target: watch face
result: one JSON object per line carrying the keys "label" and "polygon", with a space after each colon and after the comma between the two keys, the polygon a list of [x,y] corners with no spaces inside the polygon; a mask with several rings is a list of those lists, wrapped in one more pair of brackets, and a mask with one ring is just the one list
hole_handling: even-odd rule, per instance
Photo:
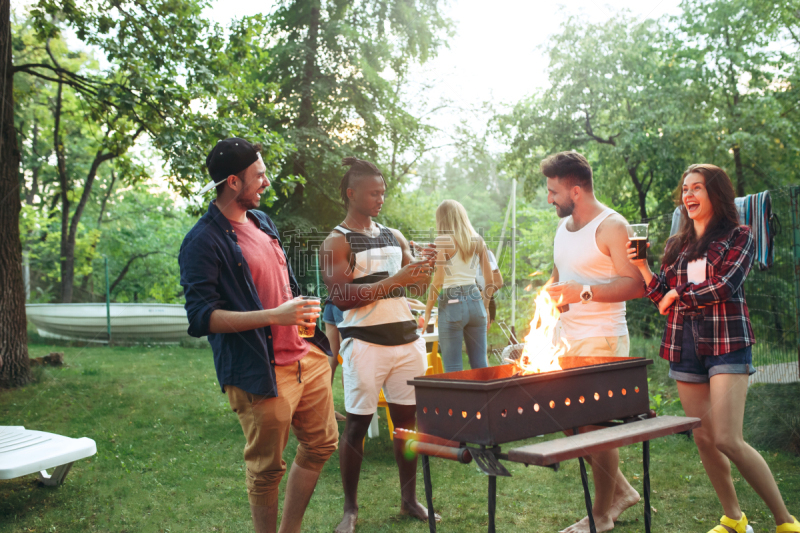
{"label": "watch face", "polygon": [[580,298],[585,301],[590,299],[590,293],[588,292],[583,292],[580,294]]}

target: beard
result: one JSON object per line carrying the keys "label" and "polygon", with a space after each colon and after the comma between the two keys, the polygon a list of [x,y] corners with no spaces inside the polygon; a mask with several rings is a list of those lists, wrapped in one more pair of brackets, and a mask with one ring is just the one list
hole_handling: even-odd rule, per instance
{"label": "beard", "polygon": [[254,198],[248,197],[244,197],[240,196],[235,199],[236,204],[243,210],[250,210],[257,209],[260,205],[260,198],[258,202]]}
{"label": "beard", "polygon": [[574,210],[575,204],[570,199],[570,203],[567,205],[554,204],[556,208],[556,213],[559,218],[564,218],[570,216]]}

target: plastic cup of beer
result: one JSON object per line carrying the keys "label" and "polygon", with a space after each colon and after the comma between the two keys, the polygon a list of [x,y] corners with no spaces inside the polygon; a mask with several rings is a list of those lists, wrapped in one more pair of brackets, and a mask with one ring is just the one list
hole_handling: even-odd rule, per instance
{"label": "plastic cup of beer", "polygon": [[634,224],[627,227],[628,236],[632,246],[636,252],[635,260],[642,260],[647,259],[648,224]]}
{"label": "plastic cup of beer", "polygon": [[[302,325],[298,325],[298,333],[300,337],[305,338],[309,338],[314,336],[316,327],[316,324],[310,326]],[[302,300],[308,300],[309,302],[305,307],[319,307],[320,303],[319,297],[313,296],[302,296]]]}

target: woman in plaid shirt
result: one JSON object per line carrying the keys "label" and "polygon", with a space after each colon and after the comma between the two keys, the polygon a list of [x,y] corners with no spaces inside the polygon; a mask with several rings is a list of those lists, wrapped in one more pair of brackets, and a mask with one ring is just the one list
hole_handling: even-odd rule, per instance
{"label": "woman in plaid shirt", "polygon": [[690,165],[682,176],[681,230],[667,241],[659,276],[652,273],[646,260],[635,260],[636,252],[629,242],[629,258],[640,270],[647,285],[647,296],[657,305],[661,314],[668,317],[659,355],[670,361],[670,376],[676,380],[681,401],[687,416],[702,418],[702,426],[693,432],[702,462],[725,512],[719,524],[708,533],[753,532],[740,508],[731,477],[730,460],[735,464],[744,478],[762,498],[774,515],[778,533],[800,532],[800,524],[788,511],[768,466],[760,454],[743,440],[742,429],[749,374],[754,373],[751,348],[755,341],[742,285],[751,267],[755,250],[754,239],[749,227],[741,226],[734,202],[735,192],[729,177],[721,168],[707,164]]}

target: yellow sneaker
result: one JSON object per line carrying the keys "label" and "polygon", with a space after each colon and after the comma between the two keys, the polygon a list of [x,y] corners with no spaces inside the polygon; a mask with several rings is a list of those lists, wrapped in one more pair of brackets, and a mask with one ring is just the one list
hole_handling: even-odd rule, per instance
{"label": "yellow sneaker", "polygon": [[735,520],[723,515],[720,520],[720,525],[716,526],[707,533],[730,533],[729,531],[725,526],[732,529],[737,533],[748,533],[748,528],[751,532],[752,530],[748,525],[748,520],[743,512],[742,516],[739,520]]}
{"label": "yellow sneaker", "polygon": [[800,533],[800,522],[792,515],[793,523],[786,523],[776,526],[776,533]]}

